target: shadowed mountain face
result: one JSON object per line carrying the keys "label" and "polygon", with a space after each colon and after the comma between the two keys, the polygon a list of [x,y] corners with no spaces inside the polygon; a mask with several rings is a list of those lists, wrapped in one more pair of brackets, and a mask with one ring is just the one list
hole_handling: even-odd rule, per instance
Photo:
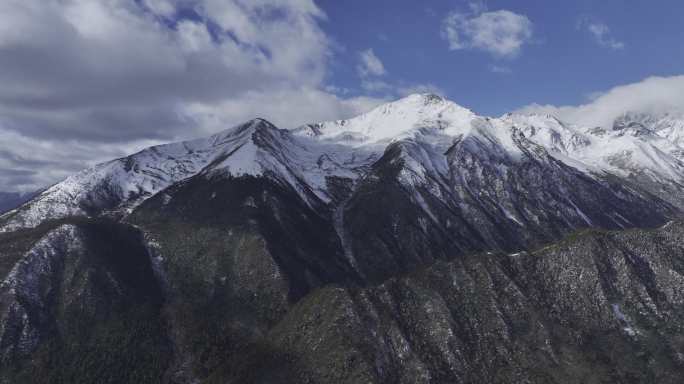
{"label": "shadowed mountain face", "polygon": [[[295,382],[327,382],[434,383],[454,382],[477,383],[604,383],[675,383],[681,381],[683,343],[681,335],[682,242],[683,226],[673,224],[668,229],[619,233],[586,232],[560,243],[535,252],[481,254],[438,263],[410,274],[367,288],[329,287],[318,290],[297,304],[266,338],[274,346],[269,353],[255,356],[247,366],[232,366],[221,373],[235,373],[233,382],[289,382],[284,377],[296,377]],[[279,370],[280,352],[309,369],[286,366],[274,373],[268,366]]]}
{"label": "shadowed mountain face", "polygon": [[[550,117],[510,115],[497,119],[481,118],[439,97],[422,94],[392,103],[359,118],[283,131],[260,119],[204,139],[151,148],[129,157],[97,166],[52,187],[21,208],[0,217],[0,359],[0,378],[6,382],[323,383],[676,383],[684,372],[683,295],[684,289],[684,226],[678,221],[684,197],[669,192],[681,187],[677,134],[648,124],[649,119],[625,116],[610,131],[568,126]],[[621,148],[596,152],[606,139]]]}
{"label": "shadowed mountain face", "polygon": [[[172,352],[161,314],[164,299],[140,233],[132,228],[109,221],[75,219],[45,224],[33,230],[3,235],[0,243],[3,271],[6,278],[0,290],[2,306],[2,328],[0,350],[3,380],[7,382],[112,382],[160,382],[168,365]],[[9,265],[15,260],[19,261],[8,271]]]}

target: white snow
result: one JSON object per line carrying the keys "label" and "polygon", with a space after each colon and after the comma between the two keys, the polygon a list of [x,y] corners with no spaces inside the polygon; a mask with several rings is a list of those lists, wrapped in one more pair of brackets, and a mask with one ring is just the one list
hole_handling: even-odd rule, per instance
{"label": "white snow", "polygon": [[660,229],[666,229],[671,226],[674,222],[672,221],[668,221],[667,223],[660,227]]}
{"label": "white snow", "polygon": [[510,220],[521,226],[523,226],[523,223],[514,215],[507,209],[504,206],[500,205],[499,206],[499,207],[503,212],[506,217]]}
{"label": "white snow", "polygon": [[611,304],[612,309],[615,316],[618,320],[623,326],[623,331],[632,337],[636,336],[639,332],[633,327],[632,327],[628,319],[625,315],[621,310],[619,304]]}
{"label": "white snow", "polygon": [[[311,198],[311,193],[326,202],[330,199],[327,193],[326,176],[358,178],[361,174],[360,168],[375,161],[375,151],[363,149],[353,150],[334,143],[321,143],[284,133],[262,120],[255,120],[204,139],[152,147],[126,158],[114,160],[83,171],[49,188],[29,204],[0,216],[0,220],[5,220],[0,232],[12,231],[20,228],[35,227],[45,220],[87,215],[88,208],[98,211],[114,210],[129,213],[138,205],[148,198],[176,183],[201,174],[206,177],[225,176],[261,176],[266,173],[295,189],[308,202]],[[259,129],[263,131],[261,147],[256,144],[253,137]]]}
{"label": "white snow", "polygon": [[629,117],[654,127],[652,134],[644,134],[632,128],[614,131],[612,127],[581,127],[565,123],[550,115],[537,115],[508,114],[498,118],[481,117],[454,103],[434,95],[425,94],[410,96],[395,102],[386,104],[356,118],[310,125],[293,130],[296,134],[315,138],[321,141],[334,142],[354,147],[383,147],[397,139],[417,138],[442,150],[456,138],[476,138],[486,148],[493,152],[498,151],[515,160],[521,153],[521,149],[514,139],[519,132],[526,139],[542,147],[556,159],[591,176],[602,175],[608,173],[626,177],[643,171],[658,181],[669,180],[684,181],[684,118],[679,119],[669,116],[658,118],[647,116]]}
{"label": "white snow", "polygon": [[592,226],[592,224],[591,220],[587,217],[585,213],[580,210],[574,202],[570,200],[569,202],[573,207],[579,216],[584,220],[587,225]]}
{"label": "white snow", "polygon": [[352,119],[321,123],[315,125],[319,131],[316,135],[304,127],[296,130],[302,134],[315,136],[321,139],[349,142],[356,145],[363,145],[394,140],[411,136],[419,128],[431,128],[440,130],[449,135],[453,136],[468,128],[470,124],[477,116],[471,111],[438,96],[425,94],[416,94],[394,102],[383,105],[367,113]]}
{"label": "white snow", "polygon": [[[356,118],[307,125],[288,132],[279,130],[263,120],[258,119],[203,139],[152,147],[126,158],[114,160],[81,172],[51,187],[25,206],[0,216],[0,232],[35,226],[47,219],[109,211],[130,212],[146,199],[174,184],[194,176],[215,177],[268,176],[296,190],[307,203],[317,199],[330,202],[326,177],[335,176],[357,180],[365,175],[369,166],[381,157],[387,147],[398,140],[403,140],[402,160],[405,164],[399,180],[406,185],[424,185],[438,198],[442,192],[442,180],[450,173],[446,153],[452,145],[465,145],[470,152],[483,155],[505,176],[509,161],[518,161],[527,151],[546,152],[555,159],[594,178],[609,174],[625,177],[641,174],[663,184],[684,183],[684,118],[669,116],[626,115],[615,127],[581,127],[564,123],[551,116],[510,114],[497,118],[482,117],[465,108],[435,95],[419,94],[386,104]],[[518,222],[518,217],[502,208],[509,219]],[[578,214],[590,225],[589,219],[579,209]]]}

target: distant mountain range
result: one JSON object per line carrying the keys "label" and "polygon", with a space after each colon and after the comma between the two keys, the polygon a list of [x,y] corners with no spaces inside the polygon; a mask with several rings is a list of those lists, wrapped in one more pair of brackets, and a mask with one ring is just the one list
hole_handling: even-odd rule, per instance
{"label": "distant mountain range", "polygon": [[543,115],[508,114],[499,118],[482,117],[439,96],[421,93],[390,103],[353,119],[312,124],[285,131],[260,118],[203,139],[157,146],[83,171],[45,190],[26,204],[0,215],[0,344],[1,378],[7,382],[332,383],[679,383],[684,372],[684,259],[682,214],[684,202],[684,118],[626,113],[608,127],[580,127]]}

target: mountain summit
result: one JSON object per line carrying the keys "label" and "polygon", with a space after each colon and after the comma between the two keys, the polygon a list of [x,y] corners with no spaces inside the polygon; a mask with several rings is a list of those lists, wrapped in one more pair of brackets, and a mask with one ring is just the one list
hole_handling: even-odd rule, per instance
{"label": "mountain summit", "polygon": [[400,100],[380,106],[365,114],[351,119],[313,124],[301,128],[295,131],[319,138],[364,143],[374,143],[402,138],[420,128],[438,128],[452,135],[459,133],[461,129],[466,129],[477,116],[471,111],[441,97],[433,94],[414,94]]}

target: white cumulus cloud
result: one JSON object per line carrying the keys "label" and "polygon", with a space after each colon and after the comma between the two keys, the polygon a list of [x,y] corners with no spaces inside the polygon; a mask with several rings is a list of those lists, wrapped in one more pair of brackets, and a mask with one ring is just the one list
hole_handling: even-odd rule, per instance
{"label": "white cumulus cloud", "polygon": [[612,36],[611,31],[608,25],[602,22],[586,17],[580,19],[577,25],[578,29],[586,31],[593,37],[597,44],[604,47],[616,50],[620,50],[625,48],[625,44]]}
{"label": "white cumulus cloud", "polygon": [[476,49],[488,52],[498,57],[513,57],[519,54],[523,46],[531,41],[533,34],[533,24],[527,16],[507,10],[502,10],[487,12],[480,6],[471,6],[472,12],[466,13],[455,11],[450,13],[442,22],[442,37],[449,43],[449,50]]}

